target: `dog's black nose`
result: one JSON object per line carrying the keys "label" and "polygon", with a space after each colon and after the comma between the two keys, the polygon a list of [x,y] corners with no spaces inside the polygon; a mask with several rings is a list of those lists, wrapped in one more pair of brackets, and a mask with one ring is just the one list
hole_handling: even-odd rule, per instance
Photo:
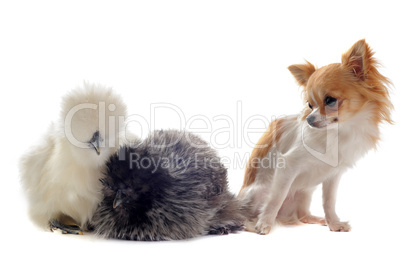
{"label": "dog's black nose", "polygon": [[314,115],[310,115],[307,117],[307,121],[310,126],[314,126],[315,116]]}

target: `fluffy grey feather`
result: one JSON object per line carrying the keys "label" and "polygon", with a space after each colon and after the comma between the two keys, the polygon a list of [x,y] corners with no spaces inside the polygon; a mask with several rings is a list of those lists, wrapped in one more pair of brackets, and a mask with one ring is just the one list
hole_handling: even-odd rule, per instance
{"label": "fluffy grey feather", "polygon": [[102,180],[103,186],[103,199],[95,213],[92,223],[96,234],[104,237],[133,240],[172,240],[185,239],[207,234],[225,234],[243,229],[244,218],[240,203],[235,196],[228,191],[227,178],[227,172],[216,153],[207,143],[195,135],[185,132],[169,130],[170,131],[156,131],[142,142],[130,147],[122,147],[119,153],[112,156],[107,163],[107,172]]}

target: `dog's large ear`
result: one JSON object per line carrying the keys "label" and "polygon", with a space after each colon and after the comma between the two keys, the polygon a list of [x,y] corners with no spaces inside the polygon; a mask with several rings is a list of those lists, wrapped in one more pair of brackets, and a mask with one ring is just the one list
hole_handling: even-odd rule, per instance
{"label": "dog's large ear", "polygon": [[314,65],[307,61],[306,62],[305,64],[301,64],[293,65],[289,66],[288,69],[292,74],[295,78],[299,85],[304,86],[306,86],[307,82],[310,77],[315,71],[316,70],[314,66]]}
{"label": "dog's large ear", "polygon": [[368,72],[372,63],[372,59],[373,53],[364,38],[355,43],[347,52],[342,55],[342,65],[349,69],[359,79],[363,81],[367,79]]}

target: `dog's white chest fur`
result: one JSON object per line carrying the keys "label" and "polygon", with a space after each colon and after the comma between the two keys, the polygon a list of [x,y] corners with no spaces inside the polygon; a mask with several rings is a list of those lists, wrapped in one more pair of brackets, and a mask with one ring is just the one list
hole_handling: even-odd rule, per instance
{"label": "dog's white chest fur", "polygon": [[[299,216],[295,214],[300,203],[302,206],[306,195],[311,195],[316,186],[336,181],[346,169],[354,165],[356,161],[374,147],[373,139],[378,139],[379,133],[378,127],[370,122],[370,113],[367,109],[348,122],[332,128],[322,130],[309,127],[306,123],[295,116],[289,116],[282,119],[283,125],[283,132],[280,138],[264,158],[266,162],[282,162],[282,166],[263,165],[264,159],[260,162],[254,183],[243,189],[241,196],[252,203],[252,209],[255,216],[265,209],[266,200],[275,199],[278,193],[290,183],[288,190],[285,194],[286,198],[283,204],[279,205],[278,220],[288,223],[296,221]],[[359,127],[355,128],[358,122]],[[273,157],[277,159],[267,159]]]}

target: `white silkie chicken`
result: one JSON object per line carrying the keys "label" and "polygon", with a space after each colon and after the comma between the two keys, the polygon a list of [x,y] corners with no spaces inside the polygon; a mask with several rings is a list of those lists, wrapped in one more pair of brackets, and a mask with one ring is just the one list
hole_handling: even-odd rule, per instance
{"label": "white silkie chicken", "polygon": [[119,95],[115,94],[111,89],[99,85],[84,83],[83,87],[71,91],[63,98],[61,112],[59,120],[52,124],[40,144],[32,148],[22,157],[20,169],[22,183],[28,199],[30,216],[35,223],[43,228],[48,228],[52,231],[58,229],[65,233],[79,234],[88,229],[88,223],[101,199],[101,184],[99,180],[102,176],[105,161],[109,158],[111,154],[117,151],[120,143],[124,140],[124,120],[126,116],[126,106]]}

